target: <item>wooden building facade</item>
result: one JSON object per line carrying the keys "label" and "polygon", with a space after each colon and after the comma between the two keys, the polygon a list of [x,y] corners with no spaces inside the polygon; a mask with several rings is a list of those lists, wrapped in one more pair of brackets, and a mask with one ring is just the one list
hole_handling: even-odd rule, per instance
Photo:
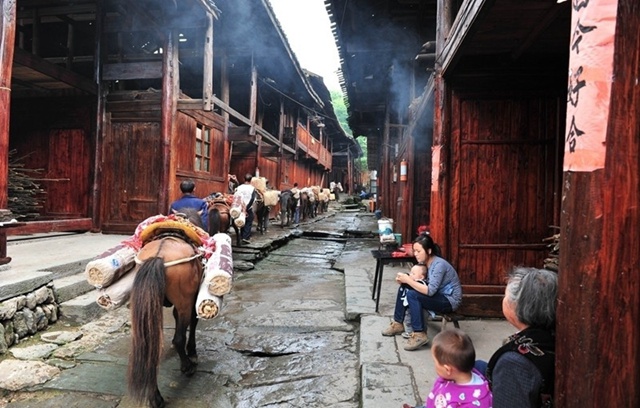
{"label": "wooden building facade", "polygon": [[246,173],[268,177],[271,187],[282,190],[294,185],[329,184],[324,175],[332,169],[332,150],[355,144],[340,127],[324,134],[320,118],[336,119],[330,100],[317,94],[329,95],[321,80],[312,85],[309,73],[302,70],[266,0],[221,1],[193,0],[174,2],[151,0],[133,2],[84,0],[74,1],[3,0],[0,93],[2,103],[0,143],[3,171],[0,175],[0,209],[8,206],[8,152],[14,150],[26,168],[41,170],[42,210],[24,226],[8,230],[13,234],[56,231],[102,231],[108,233],[131,233],[140,221],[154,214],[165,213],[171,202],[180,196],[179,181],[192,178],[196,183],[196,195],[205,196],[213,192],[227,192],[229,173],[241,177]]}
{"label": "wooden building facade", "polygon": [[[464,294],[462,313],[477,316],[500,316],[505,273],[514,265],[541,267],[549,250],[542,239],[560,233],[555,407],[635,406],[640,399],[636,385],[640,380],[640,344],[637,321],[640,311],[640,228],[640,143],[638,68],[640,64],[640,11],[636,0],[541,1],[475,0],[393,1],[370,2],[324,1],[336,25],[335,39],[341,48],[344,92],[349,101],[350,121],[355,136],[367,136],[371,165],[379,171],[379,204],[387,217],[406,213],[409,225],[429,224],[432,234],[459,272]],[[394,187],[393,170],[397,163],[393,128],[401,128],[399,155],[409,163],[408,180],[403,192]],[[383,27],[399,27],[414,55],[398,55],[402,46],[383,41],[391,36],[380,31]],[[428,216],[405,205],[402,213],[392,206],[408,197],[415,204],[427,190]],[[424,90],[406,104],[404,113],[389,102],[425,83]],[[390,73],[397,72],[402,63],[413,67],[404,84],[392,80]],[[415,63],[430,61],[426,72]],[[415,146],[422,143],[429,145],[419,154]],[[413,232],[406,223],[400,232]],[[366,38],[383,39],[371,44]],[[367,83],[384,84],[373,89]],[[419,39],[413,43],[409,31]]]}
{"label": "wooden building facade", "polygon": [[[333,20],[343,22],[334,34],[342,49],[345,95],[349,98],[350,122],[355,134],[367,137],[370,169],[377,170],[378,205],[384,216],[394,219],[396,232],[401,232],[406,242],[415,239],[417,228],[426,224],[460,275],[465,296],[461,313],[476,316],[501,316],[501,301],[505,274],[512,265],[529,265],[541,267],[550,250],[543,239],[557,233],[560,223],[560,205],[566,104],[565,100],[569,45],[570,6],[566,3],[526,1],[527,17],[518,17],[518,31],[509,23],[522,10],[508,2],[447,1],[413,2],[388,1],[380,3],[327,1]],[[373,36],[386,40],[367,47],[366,39]],[[472,21],[475,28],[470,35],[466,30]],[[544,29],[536,25],[544,20]]]}

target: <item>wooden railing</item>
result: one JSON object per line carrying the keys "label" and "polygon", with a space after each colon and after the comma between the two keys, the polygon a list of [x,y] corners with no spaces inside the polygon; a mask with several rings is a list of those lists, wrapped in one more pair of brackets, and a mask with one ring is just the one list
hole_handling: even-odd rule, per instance
{"label": "wooden railing", "polygon": [[331,152],[326,149],[320,142],[320,141],[313,137],[306,128],[299,124],[298,124],[296,129],[297,137],[297,150],[300,150],[306,153],[308,157],[316,160],[321,165],[327,169],[331,169],[332,159]]}

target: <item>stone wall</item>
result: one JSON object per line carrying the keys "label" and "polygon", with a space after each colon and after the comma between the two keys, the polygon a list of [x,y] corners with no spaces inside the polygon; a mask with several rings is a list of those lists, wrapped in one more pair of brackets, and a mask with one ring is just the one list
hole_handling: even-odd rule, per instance
{"label": "stone wall", "polygon": [[33,335],[39,331],[45,330],[50,324],[54,323],[58,320],[59,312],[59,307],[52,282],[29,293],[10,298],[0,303],[0,355],[5,354],[10,347],[20,342],[20,340]]}

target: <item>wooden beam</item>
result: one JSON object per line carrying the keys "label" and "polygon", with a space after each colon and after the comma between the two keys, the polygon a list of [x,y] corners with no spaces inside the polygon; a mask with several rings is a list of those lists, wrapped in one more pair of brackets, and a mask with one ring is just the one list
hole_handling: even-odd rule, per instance
{"label": "wooden beam", "polygon": [[68,70],[57,65],[52,64],[34,55],[20,49],[15,49],[14,62],[17,64],[30,68],[67,84],[73,87],[89,93],[95,95],[97,94],[97,84],[91,79],[79,75],[74,72]]}
{"label": "wooden beam", "polygon": [[151,79],[162,78],[162,61],[154,61],[152,62],[140,62],[120,63],[104,64],[102,80],[119,80],[142,79]]}
{"label": "wooden beam", "polygon": [[[39,17],[49,17],[53,16],[56,17],[64,15],[95,14],[96,9],[95,1],[91,4],[87,4],[67,6],[41,7],[36,10]],[[34,16],[29,8],[33,6],[25,6],[22,0],[20,0],[20,6],[25,8],[25,11],[21,11],[17,14],[19,19],[28,21]]]}
{"label": "wooden beam", "polygon": [[251,126],[251,121],[243,115],[232,108],[226,103],[221,100],[214,95],[213,97],[214,103],[214,104],[218,106],[224,111],[228,113],[248,126]]}
{"label": "wooden beam", "polygon": [[257,145],[256,135],[250,135],[250,127],[229,127],[228,132],[227,140],[233,142],[248,142]]}
{"label": "wooden beam", "polygon": [[[447,71],[460,57],[463,49],[477,28],[475,23],[488,13],[496,0],[479,0],[477,1],[467,1],[463,2],[462,7],[459,11],[445,42],[442,49],[436,51],[438,55],[436,59],[436,71],[439,71],[442,76],[446,75]],[[440,67],[437,66],[440,61]]]}
{"label": "wooden beam", "polygon": [[53,220],[43,221],[33,221],[22,223],[20,223],[25,225],[19,227],[8,229],[6,234],[9,236],[26,235],[40,233],[63,232],[84,232],[92,230],[92,218],[78,218],[76,219]]}

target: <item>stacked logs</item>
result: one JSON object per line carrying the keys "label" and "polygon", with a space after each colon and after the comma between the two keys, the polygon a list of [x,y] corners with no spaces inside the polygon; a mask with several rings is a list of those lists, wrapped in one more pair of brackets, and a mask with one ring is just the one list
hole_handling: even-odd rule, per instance
{"label": "stacked logs", "polygon": [[8,199],[8,209],[14,214],[13,218],[24,220],[35,220],[39,215],[42,208],[42,197],[45,192],[36,181],[39,174],[43,172],[43,169],[28,169],[24,168],[24,164],[14,157],[17,151],[13,150],[9,152]]}
{"label": "stacked logs", "polygon": [[543,261],[543,268],[557,272],[558,272],[559,266],[559,244],[560,234],[558,233],[550,237],[544,238],[542,242],[548,242],[549,244],[547,245],[550,250],[548,257]]}

